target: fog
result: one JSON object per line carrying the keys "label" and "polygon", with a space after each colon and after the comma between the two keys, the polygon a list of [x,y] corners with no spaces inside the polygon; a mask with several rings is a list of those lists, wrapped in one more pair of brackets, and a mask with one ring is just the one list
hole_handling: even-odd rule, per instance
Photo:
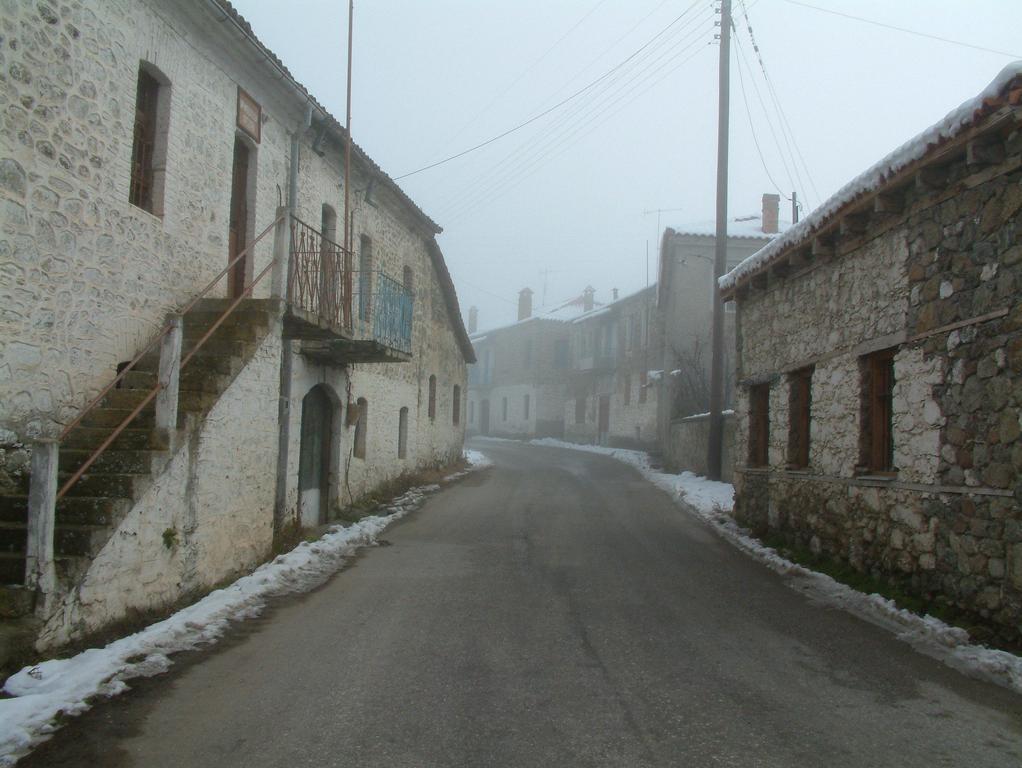
{"label": "fog", "polygon": [[[536,116],[609,72],[613,72],[556,110],[475,152],[398,181],[417,203],[445,229],[439,240],[455,280],[463,313],[473,304],[480,308],[480,330],[515,320],[517,290],[531,286],[537,306],[575,296],[589,283],[605,301],[614,287],[628,293],[655,279],[658,234],[665,226],[714,218],[718,59],[712,2],[681,0],[579,0],[498,2],[479,0],[355,0],[352,136],[394,179],[492,138]],[[1014,0],[812,0],[826,12],[790,0],[734,0],[736,31],[731,60],[730,216],[758,212],[762,192],[797,192],[807,212],[861,171],[983,88],[1007,62],[1022,57],[1022,4]],[[338,0],[234,0],[258,35],[333,114],[343,121],[347,6]],[[770,80],[766,82],[747,30],[748,19]],[[852,14],[902,31],[836,14]]]}

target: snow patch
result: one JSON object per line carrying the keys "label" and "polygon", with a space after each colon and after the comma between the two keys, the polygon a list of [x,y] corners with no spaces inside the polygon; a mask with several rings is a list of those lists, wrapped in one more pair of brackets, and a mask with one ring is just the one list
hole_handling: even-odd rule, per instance
{"label": "snow patch", "polygon": [[[225,588],[216,590],[192,605],[153,625],[101,648],[92,648],[67,659],[53,659],[23,669],[9,677],[1,690],[12,698],[0,699],[0,766],[10,766],[59,728],[56,717],[79,715],[90,708],[92,699],[117,695],[129,689],[126,680],[162,674],[173,664],[169,655],[215,644],[234,622],[259,616],[269,598],[308,591],[327,581],[361,546],[371,545],[386,527],[421,506],[427,495],[441,489],[435,484],[412,488],[386,505],[379,514],[369,516],[349,526],[334,526],[321,538],[312,542],[304,542]],[[492,461],[479,451],[465,450],[464,456],[471,466],[444,478],[446,483],[492,465]]]}
{"label": "snow patch", "polygon": [[824,604],[842,609],[890,631],[917,650],[963,673],[1022,693],[1022,658],[1006,652],[970,643],[969,634],[963,629],[951,626],[929,615],[923,616],[898,608],[894,602],[878,594],[865,594],[834,580],[828,575],[813,571],[786,559],[750,535],[731,516],[734,500],[733,486],[685,472],[678,475],[661,472],[651,466],[648,455],[639,451],[571,443],[549,438],[530,440],[530,444],[572,449],[605,455],[636,467],[645,478],[683,504],[733,545],[787,579],[789,586]]}
{"label": "snow patch", "polygon": [[947,114],[944,118],[890,153],[849,182],[802,220],[788,229],[720,278],[718,282],[719,289],[727,291],[733,288],[740,279],[757,271],[769,264],[789,247],[806,239],[840,209],[861,195],[877,189],[888,179],[907,166],[923,157],[931,147],[952,138],[971,123],[987,99],[996,98],[1013,79],[1022,74],[1022,61],[1016,61],[1006,66],[983,91]]}

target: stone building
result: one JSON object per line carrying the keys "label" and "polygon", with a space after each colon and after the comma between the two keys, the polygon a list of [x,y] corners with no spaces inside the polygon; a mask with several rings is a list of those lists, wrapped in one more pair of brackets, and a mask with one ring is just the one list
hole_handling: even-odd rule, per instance
{"label": "stone building", "polygon": [[[569,320],[598,306],[590,287],[579,296],[538,313],[533,314],[531,289],[525,287],[519,294],[517,321],[513,324],[471,334],[476,361],[469,369],[467,428],[469,434],[520,438],[551,437],[564,437],[564,406],[566,398],[566,380],[570,363],[569,340]],[[470,328],[475,326],[478,314],[470,310]]]}
{"label": "stone building", "polygon": [[[714,221],[702,221],[665,229],[661,242],[657,310],[663,342],[661,362],[653,367],[665,372],[659,381],[657,431],[665,465],[674,470],[688,470],[705,475],[708,433],[709,377],[711,357],[716,225]],[[733,217],[728,222],[726,269],[731,269],[760,249],[789,224],[779,219],[779,195],[763,194],[761,213]],[[730,409],[733,397],[734,326],[733,303],[725,306],[725,408]],[[733,439],[732,417],[725,415],[725,452]],[[725,479],[729,479],[731,461],[725,455],[724,468]]]}
{"label": "stone building", "polygon": [[440,230],[360,148],[352,147],[352,251],[344,251],[343,128],[255,37],[226,0],[43,0],[37,3],[6,2],[0,22],[4,44],[0,85],[0,445],[0,571],[4,616],[35,615],[27,625],[42,647],[87,634],[131,612],[159,609],[253,567],[268,555],[274,538],[290,527],[320,525],[385,480],[458,458],[462,448],[467,364],[474,358],[436,235]]}
{"label": "stone building", "polygon": [[583,314],[569,323],[571,366],[566,382],[567,394],[564,415],[564,438],[573,441],[606,445],[650,448],[656,446],[660,364],[663,356],[656,314],[656,288],[655,284],[619,299],[615,289],[613,300],[606,305]]}
{"label": "stone building", "polygon": [[737,303],[737,419],[736,516],[743,522],[899,584],[903,589],[979,618],[1008,642],[1022,639],[1022,195],[1022,61],[1006,68],[986,90],[855,178],[815,212],[721,279],[722,296]]}

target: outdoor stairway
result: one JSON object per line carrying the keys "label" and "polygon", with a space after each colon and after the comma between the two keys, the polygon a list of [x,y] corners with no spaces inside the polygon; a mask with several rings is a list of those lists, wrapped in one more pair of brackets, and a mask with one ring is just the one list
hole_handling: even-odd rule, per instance
{"label": "outdoor stairway", "polygon": [[[92,558],[99,553],[119,523],[171,459],[166,437],[155,429],[155,404],[151,401],[56,505],[54,548],[58,578],[63,585],[72,584],[84,575]],[[268,300],[246,300],[222,323],[180,374],[178,429],[194,428],[242,370],[271,326],[276,304]],[[159,350],[148,353],[68,435],[59,447],[58,488],[73,474],[158,383]],[[20,586],[25,578],[29,477],[24,476],[14,495],[0,495],[0,586],[0,619],[12,619],[32,613],[34,595]],[[227,299],[202,299],[183,318],[182,359],[228,307]]]}

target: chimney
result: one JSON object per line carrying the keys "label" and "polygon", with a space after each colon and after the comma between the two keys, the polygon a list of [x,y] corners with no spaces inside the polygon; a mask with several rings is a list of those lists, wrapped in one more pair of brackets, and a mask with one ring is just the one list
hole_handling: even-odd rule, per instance
{"label": "chimney", "polygon": [[612,300],[617,302],[619,293],[617,288],[613,288],[612,291]]}
{"label": "chimney", "polygon": [[532,315],[532,298],[533,292],[527,287],[520,291],[518,305],[518,322],[527,319]]}
{"label": "chimney", "polygon": [[469,308],[468,325],[468,333],[472,334],[477,331],[478,323],[478,311],[477,307],[473,306]]}
{"label": "chimney", "polygon": [[776,234],[779,230],[779,204],[780,196],[777,194],[765,193],[762,197],[762,231],[766,234]]}
{"label": "chimney", "polygon": [[594,299],[595,289],[588,285],[583,292],[583,308],[585,312],[591,311],[594,307]]}

